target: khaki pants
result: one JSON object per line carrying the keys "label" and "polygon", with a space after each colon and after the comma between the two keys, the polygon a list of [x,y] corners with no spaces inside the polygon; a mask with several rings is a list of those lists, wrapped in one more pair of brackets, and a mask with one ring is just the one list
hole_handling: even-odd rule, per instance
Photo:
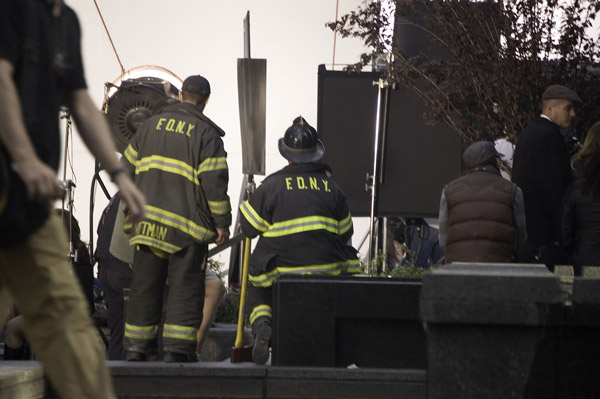
{"label": "khaki pants", "polygon": [[105,362],[105,354],[90,316],[87,303],[73,273],[67,256],[68,242],[63,224],[59,217],[52,213],[44,225],[29,237],[25,242],[13,247],[0,249],[0,312],[0,323],[3,323],[10,301],[7,291],[18,304],[23,315],[25,333],[38,360],[43,364],[46,374],[61,397],[65,399],[76,399],[96,398],[101,399],[114,398],[111,377]]}

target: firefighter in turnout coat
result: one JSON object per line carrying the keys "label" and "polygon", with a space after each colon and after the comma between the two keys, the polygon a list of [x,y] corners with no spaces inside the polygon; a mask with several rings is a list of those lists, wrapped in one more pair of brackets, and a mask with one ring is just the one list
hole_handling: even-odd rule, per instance
{"label": "firefighter in turnout coat", "polygon": [[300,116],[294,120],[293,124],[279,141],[279,151],[290,163],[287,167],[267,177],[260,186],[240,207],[242,215],[240,228],[247,237],[261,236],[249,261],[248,307],[254,336],[253,361],[258,364],[265,364],[269,357],[269,342],[271,335],[271,304],[272,284],[283,274],[310,274],[333,275],[359,273],[360,267],[357,252],[349,243],[353,233],[353,226],[345,195],[332,178],[330,166],[317,162],[324,156],[324,148],[314,129]]}
{"label": "firefighter in turnout coat", "polygon": [[141,126],[124,153],[125,164],[136,184],[147,197],[148,206],[145,220],[134,225],[125,223],[124,228],[130,231],[130,244],[135,246],[132,281],[124,339],[125,358],[130,361],[143,361],[156,350],[163,300],[163,292],[167,278],[169,286],[162,340],[165,362],[196,361],[196,337],[202,318],[206,256],[208,243],[223,243],[228,240],[231,221],[231,207],[227,193],[228,169],[222,138],[224,132],[202,113],[210,93],[210,86],[206,78],[196,75],[185,79],[180,94],[180,102],[164,107],[163,112],[148,119]]}

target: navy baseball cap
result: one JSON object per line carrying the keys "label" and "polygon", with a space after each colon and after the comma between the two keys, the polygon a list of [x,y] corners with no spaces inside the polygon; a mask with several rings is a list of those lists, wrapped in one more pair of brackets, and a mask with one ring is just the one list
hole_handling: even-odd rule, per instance
{"label": "navy baseball cap", "polygon": [[210,85],[207,79],[200,75],[192,75],[185,79],[182,86],[182,91],[197,94],[202,94],[208,96],[211,92]]}

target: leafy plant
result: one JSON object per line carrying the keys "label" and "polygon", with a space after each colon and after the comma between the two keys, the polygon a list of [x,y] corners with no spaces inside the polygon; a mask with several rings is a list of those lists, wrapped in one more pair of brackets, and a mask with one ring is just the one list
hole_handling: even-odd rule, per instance
{"label": "leafy plant", "polygon": [[346,68],[350,72],[358,72],[387,53],[391,59],[382,77],[389,85],[399,85],[414,91],[429,109],[423,117],[428,124],[444,123],[459,135],[465,143],[483,139],[495,139],[505,135],[514,140],[529,121],[538,115],[542,92],[549,84],[562,84],[576,90],[584,102],[578,110],[578,125],[585,130],[600,118],[600,109],[597,105],[596,87],[600,81],[598,63],[600,56],[599,33],[592,34],[591,27],[600,9],[600,2],[577,0],[486,0],[482,1],[440,0],[395,0],[395,25],[426,36],[436,51],[409,54],[394,41],[391,23],[391,12],[382,7],[380,2],[370,2],[326,25],[344,37],[357,37],[363,40],[370,50],[361,55],[359,62]]}
{"label": "leafy plant", "polygon": [[226,291],[220,304],[216,311],[215,318],[215,322],[221,323],[225,323],[236,324],[238,321],[239,308],[240,300],[240,290],[229,287],[227,287]]}
{"label": "leafy plant", "polygon": [[438,265],[433,265],[429,268],[425,268],[415,265],[414,260],[414,251],[410,250],[405,244],[402,244],[406,256],[403,264],[392,267],[388,266],[388,270],[383,271],[383,262],[387,257],[387,253],[383,251],[378,251],[377,256],[370,262],[363,258],[360,259],[361,265],[362,273],[374,277],[394,277],[419,278],[432,271]]}

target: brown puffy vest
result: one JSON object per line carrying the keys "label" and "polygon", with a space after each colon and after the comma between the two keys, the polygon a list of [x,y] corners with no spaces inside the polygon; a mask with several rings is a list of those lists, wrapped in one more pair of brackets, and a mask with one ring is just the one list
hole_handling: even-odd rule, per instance
{"label": "brown puffy vest", "polygon": [[447,241],[445,254],[446,262],[509,262],[513,259],[517,244],[516,231],[513,221],[513,205],[516,185],[506,180],[500,176],[498,170],[489,166],[474,169],[462,177],[448,184],[445,188],[445,193],[448,209]]}

